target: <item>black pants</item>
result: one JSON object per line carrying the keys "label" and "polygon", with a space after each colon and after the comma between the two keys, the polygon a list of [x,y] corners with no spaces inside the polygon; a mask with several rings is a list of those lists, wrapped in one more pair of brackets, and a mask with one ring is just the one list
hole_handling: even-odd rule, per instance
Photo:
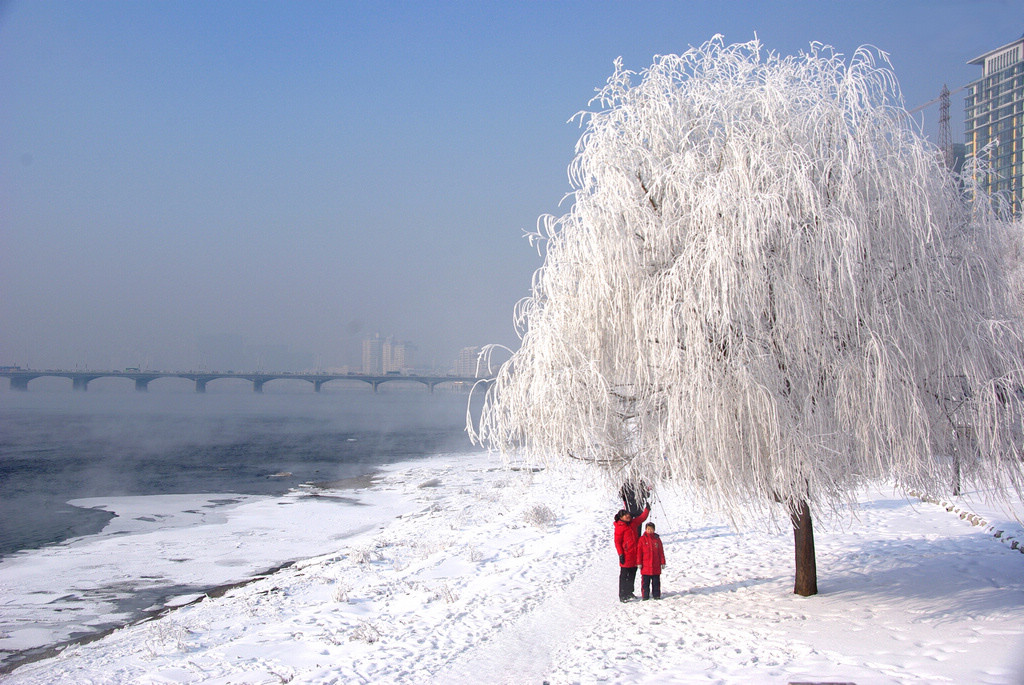
{"label": "black pants", "polygon": [[621,600],[630,598],[634,594],[635,582],[637,571],[637,567],[620,567],[619,588],[619,599]]}
{"label": "black pants", "polygon": [[660,575],[649,575],[643,574],[641,583],[642,595],[643,599],[647,599],[650,597],[657,599],[661,599],[660,579]]}

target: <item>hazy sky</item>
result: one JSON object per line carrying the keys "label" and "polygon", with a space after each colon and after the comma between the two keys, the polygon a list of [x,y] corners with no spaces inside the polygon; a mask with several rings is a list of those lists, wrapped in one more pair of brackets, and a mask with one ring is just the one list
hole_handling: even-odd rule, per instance
{"label": "hazy sky", "polygon": [[[607,79],[617,55],[634,71],[649,65],[653,55],[682,51],[721,32],[729,43],[759,37],[767,49],[790,54],[821,40],[848,55],[862,43],[889,51],[910,108],[981,76],[967,61],[1024,33],[1024,0],[887,0],[783,2],[245,2],[0,0],[0,363],[43,368],[208,368],[233,350],[245,350],[244,368],[273,346],[325,368],[358,363],[359,342],[368,334],[393,335],[418,346],[417,365],[446,367],[461,347],[491,342],[516,345],[511,312],[541,261],[523,236],[543,213],[556,212],[569,187],[566,171],[581,129],[569,120]],[[952,99],[954,141],[962,137],[963,100],[961,92]],[[923,110],[926,131],[935,139],[938,106]]]}

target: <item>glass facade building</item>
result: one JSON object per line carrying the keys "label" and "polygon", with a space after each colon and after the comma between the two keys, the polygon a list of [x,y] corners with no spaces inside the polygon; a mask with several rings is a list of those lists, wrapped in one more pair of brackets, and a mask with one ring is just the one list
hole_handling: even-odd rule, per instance
{"label": "glass facade building", "polygon": [[965,101],[965,132],[966,154],[971,157],[986,154],[990,173],[982,181],[989,191],[1003,194],[1017,216],[1021,216],[1021,208],[1024,201],[1024,115],[1024,36],[1017,40],[973,59],[968,64],[981,66],[983,70],[981,79],[968,85]]}

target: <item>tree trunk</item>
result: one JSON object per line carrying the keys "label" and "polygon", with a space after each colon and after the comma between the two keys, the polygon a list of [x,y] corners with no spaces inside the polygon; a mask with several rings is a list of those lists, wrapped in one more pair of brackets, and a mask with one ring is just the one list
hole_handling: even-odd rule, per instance
{"label": "tree trunk", "polygon": [[795,557],[795,578],[794,593],[803,596],[817,595],[816,565],[812,521],[808,503],[804,500],[800,500],[796,511],[791,513],[791,519],[794,531]]}
{"label": "tree trunk", "polygon": [[956,448],[954,453],[953,462],[953,471],[952,494],[954,496],[961,496],[960,463],[959,448]]}

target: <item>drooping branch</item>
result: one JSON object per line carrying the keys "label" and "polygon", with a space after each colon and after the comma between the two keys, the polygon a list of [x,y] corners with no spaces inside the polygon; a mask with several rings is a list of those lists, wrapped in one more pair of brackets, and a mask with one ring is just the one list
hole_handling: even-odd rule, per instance
{"label": "drooping branch", "polygon": [[645,198],[651,207],[656,213],[660,213],[660,208],[654,197],[652,195],[650,190],[644,180],[641,173],[637,172],[636,176],[644,193]]}
{"label": "drooping branch", "polygon": [[[1024,386],[1021,306],[1024,302],[1023,233],[977,185],[978,169],[955,179],[904,115],[897,81],[882,56],[859,50],[849,62],[819,44],[795,57],[765,54],[757,41],[731,46],[716,38],[681,55],[664,55],[638,74],[618,66],[581,119],[585,128],[570,168],[572,206],[565,215],[545,221],[546,261],[534,278],[531,296],[515,310],[523,342],[489,389],[473,438],[505,452],[519,448],[535,458],[587,460],[615,472],[622,467],[652,483],[664,477],[695,485],[695,495],[731,515],[778,496],[784,503],[805,500],[810,513],[845,507],[864,480],[888,478],[916,488],[949,483],[952,454],[961,458],[964,477],[1020,491],[1024,485],[1021,419],[1024,403],[1017,393],[992,390]],[[959,392],[950,377],[962,377],[970,394]]]}

